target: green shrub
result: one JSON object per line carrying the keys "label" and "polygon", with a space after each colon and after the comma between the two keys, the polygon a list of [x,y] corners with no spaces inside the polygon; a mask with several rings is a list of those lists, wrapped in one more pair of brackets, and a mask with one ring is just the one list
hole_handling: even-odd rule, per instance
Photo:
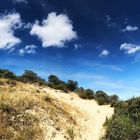
{"label": "green shrub", "polygon": [[78,87],[78,82],[77,81],[69,80],[68,80],[66,84],[68,89],[71,91],[76,91],[76,90]]}
{"label": "green shrub", "polygon": [[68,90],[65,84],[60,84],[56,86],[55,85],[55,89],[61,90],[67,93],[68,91]]}
{"label": "green shrub", "polygon": [[50,75],[48,78],[48,82],[56,86],[57,85],[61,82],[60,81],[58,77],[54,75]]}
{"label": "green shrub", "polygon": [[119,101],[119,97],[118,96],[114,94],[115,95],[111,95],[110,98],[111,103],[113,101]]}
{"label": "green shrub", "polygon": [[105,105],[106,103],[105,99],[102,97],[98,98],[96,98],[97,103],[100,105]]}
{"label": "green shrub", "polygon": [[140,124],[134,124],[133,126],[132,124],[131,131],[129,137],[130,139],[135,140],[139,140],[140,138]]}
{"label": "green shrub", "polygon": [[110,96],[108,96],[105,92],[101,91],[97,91],[95,94],[95,99],[99,105],[103,105],[111,103],[110,102]]}
{"label": "green shrub", "polygon": [[73,140],[75,136],[74,129],[75,128],[71,127],[67,129],[67,133],[70,139]]}
{"label": "green shrub", "polygon": [[117,103],[117,101],[111,101],[111,107],[115,107]]}
{"label": "green shrub", "polygon": [[2,110],[4,112],[11,113],[9,112],[13,111],[13,109],[9,104],[2,102],[0,104],[0,110]]}
{"label": "green shrub", "polygon": [[52,88],[64,91],[64,92],[68,92],[68,89],[66,83],[64,81],[60,80],[59,79],[58,77],[54,75],[50,75],[48,78],[48,84],[47,85]]}
{"label": "green shrub", "polygon": [[50,83],[47,83],[47,86],[51,88],[55,88],[54,84]]}
{"label": "green shrub", "polygon": [[8,70],[4,69],[0,69],[0,78],[6,78],[13,79],[17,79],[16,75],[12,72]]}
{"label": "green shrub", "polygon": [[115,107],[115,106],[118,102],[119,101],[119,97],[116,95],[112,95],[108,98],[110,98],[110,101],[111,107]]}
{"label": "green shrub", "polygon": [[124,116],[117,116],[112,119],[109,121],[108,122],[107,127],[108,125],[106,132],[106,136],[104,137],[108,140],[127,140],[127,138],[128,138],[131,131],[131,123],[130,119],[126,116],[122,115]]}
{"label": "green shrub", "polygon": [[104,139],[107,140],[136,140],[140,139],[140,97],[136,98],[133,98],[129,100],[125,101],[120,101],[116,103],[114,107],[115,107],[115,113],[112,118],[112,119],[106,122],[106,125],[107,129],[106,134]]}
{"label": "green shrub", "polygon": [[85,99],[94,99],[94,91],[90,89],[86,89],[86,91],[84,88],[80,88],[77,90],[77,94],[78,94],[80,98]]}
{"label": "green shrub", "polygon": [[40,85],[46,85],[47,83],[45,80],[40,77],[35,73],[34,72],[29,70],[25,70],[24,74],[23,75],[18,77],[18,80],[25,83],[38,83]]}

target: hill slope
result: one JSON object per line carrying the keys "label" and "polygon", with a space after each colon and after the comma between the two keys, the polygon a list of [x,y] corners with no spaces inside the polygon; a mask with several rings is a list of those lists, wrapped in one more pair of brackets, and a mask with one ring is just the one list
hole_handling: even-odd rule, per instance
{"label": "hill slope", "polygon": [[67,94],[61,91],[52,89],[48,87],[40,87],[36,85],[25,84],[18,82],[4,79],[0,79],[0,135],[0,139],[15,140],[19,140],[17,139],[24,140],[63,140],[67,139],[72,140],[72,139],[79,140],[98,140],[104,134],[104,130],[103,125],[106,119],[106,117],[109,118],[113,115],[114,109],[108,106],[100,106],[93,100],[84,100],[78,97],[75,93],[71,93]]}

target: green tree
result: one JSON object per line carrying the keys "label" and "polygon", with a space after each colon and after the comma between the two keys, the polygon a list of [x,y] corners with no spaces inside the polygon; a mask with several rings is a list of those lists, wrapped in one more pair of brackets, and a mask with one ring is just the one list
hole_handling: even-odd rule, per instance
{"label": "green tree", "polygon": [[116,95],[111,95],[110,98],[111,101],[119,101],[119,97]]}
{"label": "green tree", "polygon": [[111,95],[110,98],[111,107],[114,107],[117,103],[119,101],[119,97],[116,95]]}
{"label": "green tree", "polygon": [[30,70],[25,70],[24,74],[23,75],[19,77],[19,80],[23,82],[36,83],[38,83],[42,85],[42,84],[46,84],[46,81],[40,77],[34,72]]}
{"label": "green tree", "polygon": [[78,87],[78,82],[77,81],[69,80],[68,80],[66,84],[68,89],[71,91],[76,91],[76,90]]}
{"label": "green tree", "polygon": [[98,104],[102,105],[111,103],[110,102],[110,97],[103,91],[97,91],[95,94],[95,99],[98,103]]}
{"label": "green tree", "polygon": [[15,80],[17,78],[15,74],[12,72],[8,70],[4,69],[0,69],[0,78],[5,78],[14,79]]}
{"label": "green tree", "polygon": [[79,96],[80,97],[84,99],[94,99],[94,91],[90,89],[79,88],[78,87],[77,92]]}
{"label": "green tree", "polygon": [[54,75],[50,75],[48,78],[48,82],[56,86],[57,85],[61,82],[60,81],[58,77]]}

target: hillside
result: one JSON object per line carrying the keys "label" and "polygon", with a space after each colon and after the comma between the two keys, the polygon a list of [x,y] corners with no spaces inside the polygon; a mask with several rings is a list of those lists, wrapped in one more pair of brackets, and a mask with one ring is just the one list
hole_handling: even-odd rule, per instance
{"label": "hillside", "polygon": [[100,106],[93,100],[84,100],[78,97],[76,93],[72,92],[68,93],[65,93],[59,90],[55,90],[50,88],[46,86],[42,86],[27,84],[11,80],[4,79],[0,79],[0,135],[0,139],[5,140],[48,140],[63,140],[67,139],[72,140],[70,139],[81,140],[98,140],[103,135],[105,131],[103,125],[107,118],[109,118],[113,115],[114,109],[108,105]]}

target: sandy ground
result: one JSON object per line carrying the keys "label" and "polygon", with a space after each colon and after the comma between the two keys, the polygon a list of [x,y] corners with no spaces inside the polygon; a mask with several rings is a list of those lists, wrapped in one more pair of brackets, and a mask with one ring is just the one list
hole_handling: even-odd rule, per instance
{"label": "sandy ground", "polygon": [[[75,119],[78,120],[81,128],[81,136],[78,138],[77,136],[76,140],[99,140],[101,136],[103,136],[105,132],[104,128],[103,127],[104,121],[105,123],[106,118],[110,118],[113,114],[114,113],[114,109],[107,105],[103,106],[99,106],[94,100],[84,100],[80,98],[74,93],[66,94],[68,93],[63,93],[62,91],[56,90],[49,88],[45,88],[44,91],[51,96],[52,96],[58,100],[66,103],[79,110],[83,115],[83,117],[77,115],[76,114]],[[65,139],[61,134],[56,136],[53,140],[65,140]]]}

